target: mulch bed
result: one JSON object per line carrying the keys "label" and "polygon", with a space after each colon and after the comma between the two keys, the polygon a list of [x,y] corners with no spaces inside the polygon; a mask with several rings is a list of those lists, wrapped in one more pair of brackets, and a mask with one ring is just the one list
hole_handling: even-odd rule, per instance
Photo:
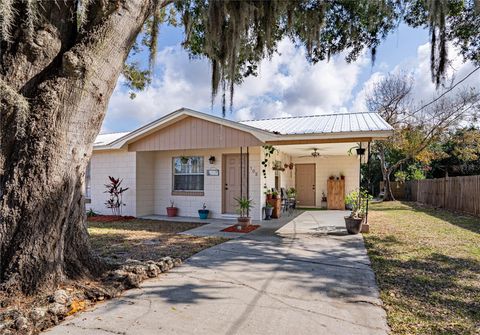
{"label": "mulch bed", "polygon": [[[246,227],[242,227],[241,226],[237,224],[226,228],[221,231],[225,232],[244,233],[249,233],[255,230],[261,226],[259,225],[250,225]],[[241,227],[242,228],[240,230],[239,227]]]}
{"label": "mulch bed", "polygon": [[131,216],[127,216],[107,215],[97,215],[95,216],[91,216],[87,218],[87,221],[94,222],[104,222],[126,221],[130,221],[135,219],[135,217]]}

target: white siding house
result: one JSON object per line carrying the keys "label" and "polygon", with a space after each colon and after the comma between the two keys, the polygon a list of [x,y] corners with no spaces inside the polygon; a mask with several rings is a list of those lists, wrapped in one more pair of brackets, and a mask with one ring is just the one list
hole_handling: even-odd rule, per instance
{"label": "white siding house", "polygon": [[[197,217],[197,211],[205,204],[214,218],[230,217],[235,214],[232,199],[241,195],[252,199],[255,207],[251,214],[254,220],[262,219],[262,208],[265,202],[264,189],[296,187],[300,181],[296,180],[296,169],[303,164],[310,164],[312,173],[312,189],[314,201],[306,206],[320,206],[323,193],[327,193],[327,181],[330,176],[345,176],[345,193],[359,188],[359,172],[360,162],[358,156],[349,154],[350,148],[361,145],[365,148],[369,142],[375,139],[383,139],[391,135],[393,129],[376,113],[358,113],[301,117],[236,122],[216,117],[187,109],[181,109],[132,132],[99,135],[95,143],[90,165],[89,200],[87,207],[99,213],[110,214],[105,205],[107,194],[103,193],[109,176],[123,179],[123,186],[130,188],[125,193],[123,215],[142,216],[166,214],[166,208],[172,200],[178,208],[180,216]],[[265,158],[265,146],[271,146],[277,150],[269,157],[266,169],[261,163]],[[287,168],[273,170],[275,164]],[[320,153],[317,157],[312,156],[313,151]]]}

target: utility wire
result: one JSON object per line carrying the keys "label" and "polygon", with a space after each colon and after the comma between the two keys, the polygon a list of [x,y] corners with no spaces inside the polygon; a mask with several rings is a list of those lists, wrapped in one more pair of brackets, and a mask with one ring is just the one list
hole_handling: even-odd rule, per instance
{"label": "utility wire", "polygon": [[440,99],[455,88],[457,86],[463,82],[467,79],[473,74],[480,69],[480,66],[473,70],[467,75],[462,79],[445,91],[440,95],[439,96],[428,103],[422,106],[412,113],[414,114],[420,111],[425,108],[434,103]]}

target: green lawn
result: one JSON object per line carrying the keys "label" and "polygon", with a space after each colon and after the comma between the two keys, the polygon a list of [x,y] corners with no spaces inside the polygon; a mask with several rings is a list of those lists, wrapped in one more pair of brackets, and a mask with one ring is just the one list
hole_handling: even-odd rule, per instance
{"label": "green lawn", "polygon": [[480,218],[421,207],[410,203],[387,202],[373,205],[370,214],[371,233],[364,235],[365,241],[388,317],[388,322],[394,334],[480,334]]}

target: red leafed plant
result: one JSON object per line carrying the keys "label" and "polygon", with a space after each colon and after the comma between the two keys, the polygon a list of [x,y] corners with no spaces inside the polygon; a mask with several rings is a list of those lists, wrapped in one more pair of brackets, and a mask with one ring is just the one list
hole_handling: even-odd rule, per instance
{"label": "red leafed plant", "polygon": [[123,206],[127,206],[123,202],[123,193],[130,188],[125,188],[121,187],[122,181],[120,178],[116,178],[109,176],[109,183],[105,185],[106,189],[105,193],[109,194],[109,198],[105,204],[108,209],[109,207],[112,211],[112,214],[115,215],[121,216]]}

